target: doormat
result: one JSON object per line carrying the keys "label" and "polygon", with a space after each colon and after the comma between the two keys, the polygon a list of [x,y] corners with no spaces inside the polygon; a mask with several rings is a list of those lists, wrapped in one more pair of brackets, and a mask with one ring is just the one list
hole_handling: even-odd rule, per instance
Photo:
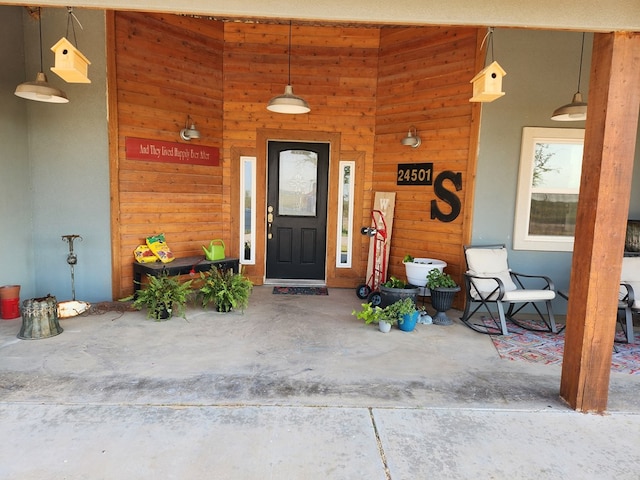
{"label": "doormat", "polygon": [[[494,345],[500,357],[504,359],[524,361],[555,365],[562,365],[564,346],[564,331],[558,334],[547,332],[533,332],[522,328],[508,321],[509,335],[490,335]],[[640,375],[640,343],[629,344],[616,342],[613,347],[611,370],[616,372]],[[616,336],[617,341],[623,338],[619,331]],[[558,325],[559,329],[563,325]]]}
{"label": "doormat", "polygon": [[328,291],[327,287],[307,287],[301,286],[289,287],[284,286],[280,287],[273,287],[273,294],[294,295],[328,295]]}

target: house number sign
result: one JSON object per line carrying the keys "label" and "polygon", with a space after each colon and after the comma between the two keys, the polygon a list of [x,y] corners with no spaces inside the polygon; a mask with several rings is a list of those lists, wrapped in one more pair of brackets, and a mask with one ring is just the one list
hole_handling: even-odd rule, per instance
{"label": "house number sign", "polygon": [[397,185],[432,185],[433,181],[432,174],[433,176],[433,163],[413,163],[411,164],[398,164],[397,171]]}

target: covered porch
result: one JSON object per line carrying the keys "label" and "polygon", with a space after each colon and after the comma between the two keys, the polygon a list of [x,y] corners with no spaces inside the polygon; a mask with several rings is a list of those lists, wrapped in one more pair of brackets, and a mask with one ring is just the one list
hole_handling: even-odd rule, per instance
{"label": "covered porch", "polygon": [[[598,282],[607,285],[610,291],[599,295],[610,298],[620,265],[610,259],[620,259],[622,241],[619,237],[611,239],[610,234],[611,229],[619,232],[627,214],[625,202],[629,195],[627,189],[630,185],[629,176],[637,115],[637,89],[631,88],[633,93],[627,105],[634,104],[636,108],[630,108],[632,118],[628,118],[628,112],[618,105],[618,110],[605,103],[614,98],[625,90],[624,79],[628,77],[634,79],[636,75],[617,70],[607,61],[612,58],[620,60],[620,55],[637,56],[637,47],[627,49],[625,45],[637,44],[637,40],[627,39],[624,34],[596,33],[602,31],[597,21],[603,17],[594,16],[587,19],[581,19],[578,23],[562,25],[566,28],[591,29],[600,38],[593,57],[598,72],[605,72],[599,78],[592,78],[592,90],[598,94],[589,103],[599,115],[591,115],[586,126],[592,141],[587,143],[589,173],[593,173],[588,182],[591,188],[585,202],[580,223],[580,238],[589,244],[578,245],[575,256],[581,259],[580,270],[576,269],[576,276],[582,279],[595,278],[599,274]],[[101,271],[107,271],[109,262],[104,253],[111,246],[114,258],[121,254],[130,264],[130,249],[126,245],[121,249],[115,232],[120,228],[122,218],[119,209],[113,208],[113,216],[111,220],[111,235],[109,235],[109,224],[105,220],[108,209],[107,201],[108,167],[106,159],[108,149],[105,135],[99,137],[100,142],[96,142],[95,131],[86,131],[87,137],[82,144],[92,146],[94,161],[99,167],[97,175],[95,169],[87,168],[92,180],[102,177],[101,190],[96,190],[93,182],[86,182],[86,190],[75,188],[79,182],[75,182],[71,191],[77,192],[83,201],[89,191],[92,197],[99,197],[102,201],[99,216],[89,210],[82,215],[69,215],[68,212],[84,202],[78,201],[75,204],[70,196],[71,208],[59,209],[59,203],[50,200],[54,197],[57,201],[61,196],[59,191],[49,195],[49,190],[41,187],[45,184],[54,183],[47,180],[53,163],[49,162],[50,152],[44,147],[47,143],[33,133],[43,131],[49,136],[64,138],[53,126],[65,127],[56,117],[38,115],[37,107],[30,106],[20,110],[15,108],[22,123],[29,126],[30,138],[37,138],[37,142],[31,143],[24,139],[7,158],[6,164],[18,171],[21,182],[13,182],[25,191],[39,192],[31,196],[23,195],[29,198],[20,214],[7,217],[9,221],[18,218],[31,218],[33,212],[34,223],[43,220],[33,233],[31,223],[24,221],[19,223],[18,228],[11,229],[17,233],[8,240],[10,245],[25,245],[18,250],[19,255],[9,261],[12,271],[20,271],[20,278],[16,282],[29,284],[29,290],[46,290],[49,285],[56,285],[53,273],[35,276],[35,265],[41,265],[40,260],[55,257],[53,248],[40,248],[44,244],[48,244],[50,232],[64,226],[74,229],[60,232],[76,231],[78,219],[82,219],[81,226],[90,230],[102,243],[92,245],[91,255],[85,256],[100,259]],[[613,320],[596,325],[595,316],[602,318],[600,311],[613,311],[612,306],[600,301],[595,291],[595,279],[591,285],[576,286],[576,282],[572,282],[572,287],[581,289],[572,293],[570,298],[580,298],[581,302],[570,315],[577,318],[573,332],[574,346],[571,367],[564,376],[563,394],[575,403],[575,408],[586,410],[600,410],[605,408],[608,377],[605,370],[607,355],[602,348],[593,352],[586,350],[592,345],[609,345],[608,333]],[[256,153],[251,141],[251,152],[246,152],[247,145],[224,147],[224,142],[230,140],[235,144],[235,138],[221,137],[217,140],[222,141],[227,165],[237,156]],[[455,248],[459,248],[461,243],[467,243],[471,236],[479,238],[483,235],[471,235],[471,215],[475,210],[467,207],[464,212],[465,232],[460,241],[454,242]],[[207,177],[216,182],[216,187],[226,194],[231,191],[231,175],[225,174],[221,176]],[[75,159],[77,154],[70,155],[63,149],[58,149],[55,166],[60,171],[64,171],[62,164],[64,159]],[[371,189],[369,183],[363,190],[363,210],[369,211]],[[47,206],[58,211],[63,210],[67,215],[63,222],[55,223],[58,215],[48,215]],[[231,204],[226,198],[222,202],[224,219],[231,218]],[[376,134],[382,142],[382,135],[388,135],[393,138],[393,144],[397,144],[396,133],[379,129]],[[114,263],[113,281],[117,283],[119,275],[117,262]],[[93,109],[102,112],[104,107],[104,88],[99,94],[102,99],[98,109]],[[190,240],[189,248],[199,249],[201,241]],[[74,147],[81,154],[83,165],[88,165],[84,149],[79,149]],[[613,193],[623,200],[612,205],[606,201],[614,197]],[[89,110],[95,105],[89,102],[75,102]],[[389,157],[394,159],[388,162],[391,166],[395,165],[395,152],[390,150]],[[177,118],[183,119],[182,109],[173,109]],[[9,158],[29,159],[29,162],[9,162]],[[464,193],[470,198],[474,195],[473,188],[467,188]],[[106,285],[110,282],[106,275],[94,276],[101,279]],[[26,173],[33,170],[38,173],[33,181]],[[495,24],[494,22],[482,21],[479,16],[477,21],[484,25]],[[585,385],[591,387],[586,396],[581,388]],[[627,61],[620,62],[625,65],[637,65],[636,61]],[[217,228],[209,229],[202,235],[211,238],[211,231]],[[601,246],[606,241],[610,247],[606,252]],[[473,123],[474,128],[478,127],[478,118],[474,116]],[[471,142],[469,149],[475,152],[477,145]],[[10,79],[11,91],[18,82]],[[166,128],[161,130],[175,134],[175,129]],[[29,122],[25,120],[28,112],[30,118],[38,119]],[[359,149],[350,147],[349,152],[358,153]],[[110,105],[109,111],[116,112],[115,105]],[[242,141],[248,141],[244,131],[241,137]],[[139,237],[136,231],[135,239],[131,239],[134,245]],[[175,120],[167,116],[169,123],[175,124]],[[393,127],[403,131],[399,125],[392,123]],[[377,178],[369,174],[368,182]],[[21,166],[35,164],[33,169]],[[616,145],[615,151],[605,146]],[[72,168],[75,164],[69,161],[67,167]],[[284,66],[286,56],[280,55]],[[14,130],[7,129],[9,138]],[[365,251],[361,248],[361,263]],[[104,82],[96,83],[95,86],[104,86]],[[367,136],[371,136],[373,131],[370,127]],[[619,32],[627,29],[621,28],[613,29]],[[83,115],[75,115],[75,119],[81,119]],[[363,158],[371,158],[370,151]],[[591,366],[595,364],[600,365],[596,370]],[[600,269],[599,265],[606,265],[606,269]],[[101,292],[108,288],[101,285]],[[28,242],[22,242],[23,238],[29,238]],[[111,159],[118,156],[112,152]],[[253,128],[255,122],[249,118]],[[23,282],[21,278],[26,278],[29,282]],[[474,173],[470,173],[469,179],[473,178]],[[98,47],[102,49],[104,44],[100,43]],[[263,105],[260,98],[260,112]],[[6,144],[16,144],[14,140]],[[589,394],[591,390],[595,391],[594,395]],[[24,80],[21,73],[19,81]],[[543,23],[538,26],[550,26]],[[464,76],[466,85],[468,76]],[[12,273],[12,282],[16,274]],[[542,16],[544,9],[539,9]],[[609,14],[616,9],[609,9]],[[300,17],[294,13],[290,16]],[[515,25],[509,22],[504,25]],[[440,20],[444,25],[448,22]],[[28,38],[36,38],[29,34]],[[135,115],[136,119],[143,118]],[[610,24],[602,20],[605,25]],[[66,115],[68,119],[73,115]],[[465,96],[464,103],[468,102]],[[31,127],[40,127],[35,130]]]}
{"label": "covered porch", "polygon": [[585,478],[614,479],[635,478],[640,457],[640,407],[637,401],[640,376],[612,372],[607,415],[583,415],[572,410],[557,394],[562,367],[501,359],[488,336],[473,332],[458,321],[459,312],[451,310],[452,326],[420,325],[410,334],[396,329],[385,335],[350,314],[361,305],[352,289],[329,288],[329,296],[274,295],[270,286],[255,287],[245,313],[220,314],[197,307],[189,308],[186,318],[154,323],[141,312],[105,310],[61,321],[64,332],[54,337],[35,340],[17,340],[20,319],[0,322],[0,383],[3,393],[0,405],[0,427],[8,438],[0,452],[2,476],[26,479],[47,477],[154,478],[359,478],[382,479],[417,478]]}

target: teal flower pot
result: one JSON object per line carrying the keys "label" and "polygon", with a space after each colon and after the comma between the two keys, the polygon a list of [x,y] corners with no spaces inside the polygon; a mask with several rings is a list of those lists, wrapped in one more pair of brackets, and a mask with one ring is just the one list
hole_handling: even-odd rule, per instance
{"label": "teal flower pot", "polygon": [[419,311],[415,310],[413,313],[404,315],[401,321],[398,322],[398,326],[400,330],[407,332],[414,331],[419,315]]}

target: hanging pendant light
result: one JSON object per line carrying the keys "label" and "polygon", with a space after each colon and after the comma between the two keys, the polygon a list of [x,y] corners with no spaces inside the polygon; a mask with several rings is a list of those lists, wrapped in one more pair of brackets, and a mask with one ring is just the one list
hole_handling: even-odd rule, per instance
{"label": "hanging pendant light", "polygon": [[578,82],[578,86],[577,91],[574,95],[571,103],[561,106],[553,112],[551,119],[557,121],[581,121],[586,120],[587,110],[587,103],[583,102],[582,95],[580,91],[580,86],[583,58],[585,33],[583,31],[582,40],[582,44]]}
{"label": "hanging pendant light", "polygon": [[14,94],[19,97],[36,101],[52,103],[68,103],[69,101],[65,93],[49,84],[43,70],[42,36],[41,19],[41,10],[38,6],[38,13],[40,56],[40,71],[37,73],[36,80],[32,82],[25,82],[17,86]]}
{"label": "hanging pendant light", "polygon": [[270,100],[267,106],[268,110],[273,112],[287,114],[302,114],[307,113],[311,110],[308,104],[303,98],[294,95],[291,83],[291,25],[292,25],[290,20],[289,36],[288,59],[288,83],[285,88],[284,94],[274,97]]}

